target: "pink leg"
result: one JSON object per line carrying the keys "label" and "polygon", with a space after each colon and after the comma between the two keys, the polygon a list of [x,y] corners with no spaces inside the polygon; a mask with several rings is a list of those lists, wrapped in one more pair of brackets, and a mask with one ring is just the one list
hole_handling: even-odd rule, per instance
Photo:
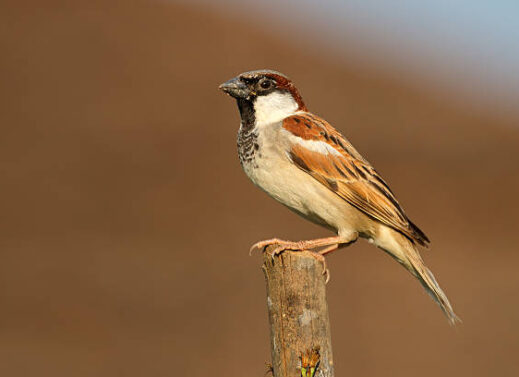
{"label": "pink leg", "polygon": [[329,246],[323,249],[318,252],[320,255],[324,256],[327,254],[339,249],[340,248],[340,244],[336,244]]}
{"label": "pink leg", "polygon": [[310,250],[319,247],[331,245],[340,243],[340,237],[336,236],[334,237],[330,237],[311,240],[301,241],[293,242],[295,241],[288,241],[277,239],[277,238],[261,241],[253,245],[250,250],[252,252],[256,248],[261,249],[265,249],[271,245],[277,245],[272,252],[273,255],[277,255],[285,250],[295,250],[293,251]]}
{"label": "pink leg", "polygon": [[312,254],[315,258],[323,264],[323,272],[326,276],[326,283],[328,282],[330,277],[324,256],[319,252],[313,252],[311,249],[319,247],[331,245],[335,250],[338,246],[339,236],[331,237],[295,242],[282,240],[276,238],[258,242],[251,247],[250,253],[256,248],[265,250],[269,245],[277,245],[271,252],[272,257],[286,250],[290,250],[299,251],[306,250],[312,251]]}
{"label": "pink leg", "polygon": [[319,253],[323,256],[328,254],[341,248],[346,247],[350,245],[356,241],[358,237],[358,233],[353,233],[349,238],[345,239],[345,238],[341,239],[341,242],[333,245],[331,245],[320,250]]}
{"label": "pink leg", "polygon": [[[313,256],[323,264],[323,274],[326,274],[326,284],[330,278],[329,272],[326,266],[324,255],[330,253],[339,248],[347,246],[356,241],[358,236],[357,233],[353,233],[350,239],[345,239],[338,236],[296,242],[283,240],[276,238],[271,239],[258,242],[253,245],[250,250],[250,255],[255,248],[256,248],[265,250],[268,246],[277,245],[270,253],[272,257],[281,253],[286,250],[300,251],[305,250],[311,251]],[[317,252],[312,250],[319,247],[325,247]]]}

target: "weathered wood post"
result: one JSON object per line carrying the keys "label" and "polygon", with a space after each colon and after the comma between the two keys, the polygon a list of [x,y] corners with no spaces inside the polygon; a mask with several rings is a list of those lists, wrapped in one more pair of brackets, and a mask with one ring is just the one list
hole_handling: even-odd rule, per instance
{"label": "weathered wood post", "polygon": [[267,302],[270,326],[272,363],[274,377],[334,377],[330,327],[326,295],[325,282],[326,278],[323,274],[323,264],[316,259],[309,251],[296,252],[286,251],[272,259],[268,251],[264,253],[264,260],[263,269],[265,274],[267,289]]}

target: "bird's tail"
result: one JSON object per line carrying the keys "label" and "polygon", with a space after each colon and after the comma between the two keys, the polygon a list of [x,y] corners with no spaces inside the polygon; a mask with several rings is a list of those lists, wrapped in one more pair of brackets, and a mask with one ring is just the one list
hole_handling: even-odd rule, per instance
{"label": "bird's tail", "polygon": [[461,322],[460,318],[455,314],[451,305],[446,295],[440,287],[433,274],[425,265],[418,251],[414,245],[406,239],[402,239],[402,241],[398,243],[401,249],[397,252],[390,251],[386,249],[386,251],[396,259],[418,279],[427,292],[440,307],[448,319],[451,325]]}

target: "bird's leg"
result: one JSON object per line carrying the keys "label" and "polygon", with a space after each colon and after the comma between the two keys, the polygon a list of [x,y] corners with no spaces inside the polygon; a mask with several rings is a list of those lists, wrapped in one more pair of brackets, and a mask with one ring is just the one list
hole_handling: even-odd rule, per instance
{"label": "bird's leg", "polygon": [[317,252],[321,255],[324,256],[328,254],[341,248],[349,246],[354,243],[357,239],[358,238],[358,234],[356,233],[352,233],[349,237],[345,238],[342,235],[340,242],[336,244],[331,245],[322,249]]}
{"label": "bird's leg", "polygon": [[[319,252],[311,251],[311,255],[318,261],[322,263],[323,269],[322,274],[325,275],[326,275],[325,280],[325,284],[327,284],[330,279],[330,275],[327,265],[325,257]],[[331,245],[336,247],[339,245]]]}
{"label": "bird's leg", "polygon": [[282,240],[275,238],[258,242],[252,246],[250,250],[252,252],[256,248],[265,250],[268,246],[273,245],[277,246],[272,250],[271,255],[277,255],[286,250],[302,251],[303,250],[310,250],[314,249],[318,247],[326,246],[342,242],[339,236],[334,237],[330,237],[311,240],[299,241],[290,241]]}
{"label": "bird's leg", "polygon": [[324,257],[325,255],[334,251],[340,248],[340,244],[335,244],[324,248],[318,251],[319,254]]}
{"label": "bird's leg", "polygon": [[261,241],[253,245],[250,250],[251,253],[256,248],[265,250],[268,246],[275,245],[275,248],[270,253],[272,258],[286,250],[300,251],[309,250],[316,259],[323,264],[323,272],[326,276],[326,284],[329,280],[329,273],[324,256],[319,252],[311,250],[319,247],[333,245],[329,247],[337,248],[341,238],[337,236],[335,237],[330,237],[318,239],[293,242],[295,241],[288,241],[277,239],[277,238]]}
{"label": "bird's leg", "polygon": [[[326,284],[329,280],[330,276],[324,256],[329,253],[340,248],[348,246],[355,242],[358,237],[358,233],[355,232],[345,238],[344,235],[296,242],[283,240],[276,238],[271,239],[258,242],[253,245],[250,250],[250,254],[256,248],[261,249],[264,251],[268,246],[275,245],[277,246],[270,252],[272,258],[286,250],[301,251],[306,250],[310,251],[317,260],[323,264],[323,272],[326,276]],[[325,246],[324,248],[318,251],[314,251],[313,249]]]}
{"label": "bird's leg", "polygon": [[326,282],[327,284],[330,278],[330,273],[326,266],[326,262],[324,256],[332,252],[341,248],[346,247],[352,244],[356,241],[358,237],[358,233],[355,232],[347,237],[341,236],[341,239],[339,243],[332,244],[326,247],[313,254],[318,255],[323,259],[316,258],[322,261],[324,270],[323,269],[323,274],[326,274]]}

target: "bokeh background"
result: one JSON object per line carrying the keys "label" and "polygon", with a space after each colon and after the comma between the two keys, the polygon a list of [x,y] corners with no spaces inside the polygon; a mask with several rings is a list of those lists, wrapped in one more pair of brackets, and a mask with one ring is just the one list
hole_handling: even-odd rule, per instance
{"label": "bokeh background", "polygon": [[361,241],[328,257],[331,274],[328,293],[337,376],[519,376],[518,224],[519,154],[517,51],[511,1],[486,2],[494,12],[485,11],[484,1],[436,2],[436,6],[419,7],[429,2],[346,2],[332,1],[316,8],[308,1],[293,3],[134,1],[6,1],[2,2],[0,14],[0,190],[0,376],[263,376],[270,356],[264,282],[260,255],[247,256],[250,244],[266,237],[301,239],[328,235],[327,231],[300,219],[251,185],[238,164],[235,141],[239,118],[234,102],[216,90],[220,83],[247,69],[272,68],[288,74],[297,83],[310,110],[323,116],[345,134],[390,183],[410,217],[426,231],[434,244],[424,255],[465,323],[453,329],[414,279],[382,252]]}

